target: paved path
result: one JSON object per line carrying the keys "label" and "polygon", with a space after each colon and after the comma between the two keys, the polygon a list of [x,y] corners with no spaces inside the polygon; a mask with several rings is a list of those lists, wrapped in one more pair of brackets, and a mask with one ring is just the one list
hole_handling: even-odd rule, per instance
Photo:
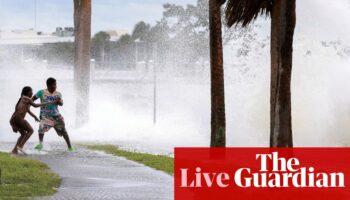
{"label": "paved path", "polygon": [[66,152],[65,146],[51,144],[51,150],[46,154],[39,155],[34,153],[31,157],[46,163],[52,170],[60,175],[62,179],[62,183],[57,194],[52,197],[43,198],[43,199],[64,200],[64,199],[75,200],[81,199],[88,200],[164,200],[173,199],[173,178],[166,174],[122,158],[88,150],[83,148],[78,148],[77,152],[71,153]]}

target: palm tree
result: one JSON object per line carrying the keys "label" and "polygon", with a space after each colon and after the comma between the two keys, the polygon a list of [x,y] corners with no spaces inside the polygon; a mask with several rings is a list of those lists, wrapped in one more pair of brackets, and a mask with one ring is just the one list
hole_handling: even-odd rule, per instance
{"label": "palm tree", "polygon": [[87,122],[89,117],[88,113],[89,101],[90,72],[91,46],[91,0],[74,0],[74,15],[75,37],[75,55],[74,66],[75,64],[74,73],[74,79],[75,87],[77,98],[77,104],[76,108],[77,112],[77,125],[80,126]]}
{"label": "palm tree", "polygon": [[222,33],[221,11],[221,7],[225,2],[225,0],[209,0],[209,19],[210,41],[210,47],[211,69],[211,147],[225,147],[226,143],[226,130],[225,107],[224,77],[223,60]]}
{"label": "palm tree", "polygon": [[[97,56],[101,59],[99,59],[101,65],[104,66],[105,66],[106,62],[106,52],[110,43],[110,36],[107,32],[101,31],[97,33],[96,33],[92,39],[93,49],[96,50],[93,52],[97,52],[96,51],[101,55]],[[107,51],[107,55],[108,53],[108,51]]]}
{"label": "palm tree", "polygon": [[271,76],[270,117],[270,147],[293,147],[292,128],[291,105],[291,82],[292,66],[293,44],[293,40],[296,21],[296,0],[228,0],[226,11],[226,18],[228,26],[239,25],[245,27],[260,15],[271,15]]}

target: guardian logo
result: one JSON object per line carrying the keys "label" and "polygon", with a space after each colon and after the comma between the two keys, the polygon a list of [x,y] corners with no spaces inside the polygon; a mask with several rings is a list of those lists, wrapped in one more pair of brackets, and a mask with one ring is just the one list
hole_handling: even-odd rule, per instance
{"label": "guardian logo", "polygon": [[291,149],[246,148],[212,149],[200,148],[202,149],[175,149],[175,200],[182,199],[229,199],[234,196],[238,199],[281,199],[281,195],[286,199],[309,199],[313,198],[322,199],[350,199],[350,192],[346,184],[349,181],[350,169],[350,149],[338,149],[334,148],[326,149],[313,149],[309,148]]}
{"label": "guardian logo", "polygon": [[[290,181],[293,187],[338,187],[345,187],[344,182],[344,173],[340,172],[336,173],[315,173],[315,167],[300,167],[300,161],[296,158],[291,158],[287,160],[284,158],[278,158],[278,152],[275,152],[271,154],[257,154],[256,158],[260,160],[261,166],[260,171],[256,173],[251,173],[251,168],[242,168],[236,171],[234,178],[236,184],[240,187],[290,187]],[[272,161],[273,168],[270,172],[267,167],[268,160]],[[242,178],[244,180],[242,183]]]}

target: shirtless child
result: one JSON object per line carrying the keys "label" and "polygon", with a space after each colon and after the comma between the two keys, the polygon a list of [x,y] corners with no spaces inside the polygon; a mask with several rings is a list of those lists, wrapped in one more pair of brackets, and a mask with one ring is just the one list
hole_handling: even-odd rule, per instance
{"label": "shirtless child", "polygon": [[16,144],[13,150],[12,151],[13,154],[18,154],[18,150],[24,153],[23,148],[25,144],[31,136],[33,133],[33,129],[31,126],[25,119],[26,114],[28,113],[34,118],[36,122],[39,122],[39,120],[30,110],[30,106],[37,107],[39,107],[51,103],[49,102],[41,104],[36,104],[32,101],[31,96],[32,98],[33,94],[32,88],[27,86],[22,89],[21,97],[20,98],[16,105],[14,114],[12,116],[10,120],[10,123],[14,132],[17,133],[18,131],[21,135],[18,139]]}

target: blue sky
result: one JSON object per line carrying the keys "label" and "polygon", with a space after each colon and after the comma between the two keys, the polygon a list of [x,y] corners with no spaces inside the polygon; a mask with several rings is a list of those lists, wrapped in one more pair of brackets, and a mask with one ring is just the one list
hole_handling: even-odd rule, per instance
{"label": "blue sky", "polygon": [[[188,4],[195,4],[197,0],[93,0],[93,5],[92,28],[94,33],[100,30],[108,30],[119,29],[132,30],[134,24],[141,20],[154,24],[156,20],[160,19],[162,15],[162,4],[167,3],[172,3],[185,5]],[[48,32],[53,32],[57,26],[73,26],[73,0],[37,0],[37,30]],[[0,0],[0,29],[6,31],[17,29],[26,29],[33,28],[35,19],[34,10],[34,0]]]}

